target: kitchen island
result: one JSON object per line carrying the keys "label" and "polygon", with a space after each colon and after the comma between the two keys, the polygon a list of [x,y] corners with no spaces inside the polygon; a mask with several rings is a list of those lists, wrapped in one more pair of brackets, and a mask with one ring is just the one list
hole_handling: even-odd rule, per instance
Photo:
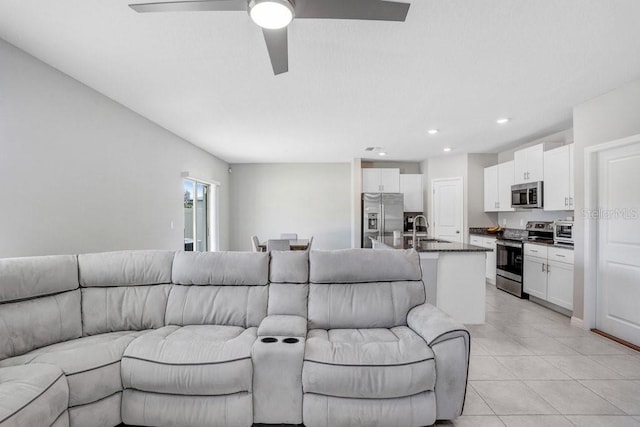
{"label": "kitchen island", "polygon": [[[417,250],[419,254],[428,302],[436,306],[460,322],[466,324],[483,324],[485,320],[485,305],[486,295],[485,262],[486,254],[491,249],[462,243],[450,242],[423,236]],[[400,239],[391,246],[375,242],[374,249],[410,249],[403,243],[406,239]]]}

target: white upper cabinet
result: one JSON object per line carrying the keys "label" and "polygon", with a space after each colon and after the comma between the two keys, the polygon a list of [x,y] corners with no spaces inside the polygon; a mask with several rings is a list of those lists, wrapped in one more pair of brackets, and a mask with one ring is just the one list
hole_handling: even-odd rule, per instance
{"label": "white upper cabinet", "polygon": [[573,205],[574,193],[573,189],[574,185],[573,180],[573,144],[567,145],[548,151],[544,153],[545,172],[544,191],[544,210],[552,211],[555,210],[573,210]]}
{"label": "white upper cabinet", "polygon": [[498,189],[498,165],[484,168],[484,212],[496,212],[499,210]]}
{"label": "white upper cabinet", "polygon": [[423,203],[423,175],[419,174],[400,174],[400,191],[404,196],[404,212],[423,212],[424,208]]}
{"label": "white upper cabinet", "polygon": [[397,168],[362,168],[362,192],[367,193],[377,193],[381,192],[390,193],[400,193],[400,170]]}
{"label": "white upper cabinet", "polygon": [[515,184],[514,160],[498,164],[498,203],[499,211],[504,212],[516,210],[510,206],[512,198],[511,193],[511,186]]}
{"label": "white upper cabinet", "polygon": [[381,192],[392,193],[400,193],[400,169],[380,169],[381,185]]}
{"label": "white upper cabinet", "polygon": [[484,170],[484,212],[497,212],[514,211],[511,207],[511,187],[514,183],[514,162],[510,161],[486,168]]}
{"label": "white upper cabinet", "polygon": [[362,193],[373,193],[380,192],[380,174],[379,169],[365,168],[362,171]]}
{"label": "white upper cabinet", "polygon": [[516,184],[540,181],[544,181],[544,144],[539,144],[520,150],[514,152],[514,160],[515,182]]}

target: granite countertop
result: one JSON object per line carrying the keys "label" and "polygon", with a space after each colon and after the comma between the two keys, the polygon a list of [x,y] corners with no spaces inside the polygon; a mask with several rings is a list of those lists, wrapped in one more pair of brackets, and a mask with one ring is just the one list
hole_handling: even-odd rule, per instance
{"label": "granite countertop", "polygon": [[[482,247],[463,243],[451,242],[427,236],[426,240],[421,238],[419,247],[416,251],[420,252],[491,252],[492,249]],[[391,247],[397,249],[412,249],[411,245],[405,246],[405,239],[401,239],[401,241]]]}
{"label": "granite countertop", "polygon": [[469,230],[469,234],[471,235],[475,235],[491,237],[500,237],[502,234],[503,229],[500,230],[502,231],[492,233],[488,232],[488,228],[486,227],[470,227]]}
{"label": "granite countertop", "polygon": [[463,243],[454,242],[434,241],[427,241],[425,242],[420,242],[420,246],[417,252],[490,252],[493,250],[488,248]]}

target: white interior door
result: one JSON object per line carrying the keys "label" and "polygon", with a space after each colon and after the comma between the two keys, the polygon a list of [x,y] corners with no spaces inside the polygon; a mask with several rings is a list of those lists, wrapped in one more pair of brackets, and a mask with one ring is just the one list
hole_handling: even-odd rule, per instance
{"label": "white interior door", "polygon": [[432,180],[432,189],[433,199],[432,208],[433,230],[434,237],[449,241],[462,243],[463,239],[463,183],[462,178],[451,178],[449,179],[438,179]]}
{"label": "white interior door", "polygon": [[597,215],[598,239],[597,255],[598,259],[596,321],[596,328],[639,346],[640,344],[640,311],[637,306],[640,299],[640,221],[638,217],[640,208],[640,142],[629,146],[602,151],[598,156],[598,210],[592,215]]}

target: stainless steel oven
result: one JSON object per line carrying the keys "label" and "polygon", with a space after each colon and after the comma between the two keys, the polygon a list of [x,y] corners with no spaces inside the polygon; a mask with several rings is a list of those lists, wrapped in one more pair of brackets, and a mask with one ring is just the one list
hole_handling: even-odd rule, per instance
{"label": "stainless steel oven", "polygon": [[512,200],[511,204],[512,208],[543,208],[543,182],[541,181],[531,183],[512,185],[511,189]]}
{"label": "stainless steel oven", "polygon": [[505,291],[521,298],[525,298],[528,296],[523,293],[522,279],[523,271],[523,242],[514,240],[496,240],[496,284],[497,288]]}

